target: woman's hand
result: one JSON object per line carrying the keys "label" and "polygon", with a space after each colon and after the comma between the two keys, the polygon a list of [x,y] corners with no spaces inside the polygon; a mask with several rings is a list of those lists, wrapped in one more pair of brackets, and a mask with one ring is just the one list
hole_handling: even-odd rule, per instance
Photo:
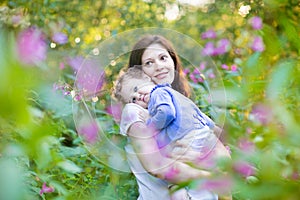
{"label": "woman's hand", "polygon": [[175,147],[174,147],[172,151],[169,151],[168,157],[172,159],[187,163],[195,163],[199,162],[200,158],[199,159],[200,155],[201,154],[197,151],[195,151],[189,147],[191,146],[186,143],[182,142],[177,142]]}

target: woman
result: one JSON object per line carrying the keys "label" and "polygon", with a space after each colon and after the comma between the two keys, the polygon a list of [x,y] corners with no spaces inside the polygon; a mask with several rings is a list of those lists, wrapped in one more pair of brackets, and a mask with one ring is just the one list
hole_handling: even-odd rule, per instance
{"label": "woman", "polygon": [[[145,118],[138,116],[148,114],[147,110],[145,110],[133,104],[127,104],[123,110],[121,122],[121,134],[128,136],[129,140],[129,145],[127,145],[126,150],[128,157],[128,161],[132,171],[135,175],[138,183],[140,195],[138,199],[170,199],[168,187],[168,183],[179,184],[192,180],[196,180],[200,178],[206,178],[210,176],[209,172],[195,169],[184,163],[170,158],[164,157],[161,153],[158,148],[152,132],[148,129],[143,120]],[[174,89],[188,97],[190,96],[190,89],[187,81],[184,77],[180,60],[170,42],[161,36],[155,35],[146,35],[136,43],[130,56],[128,68],[138,65],[142,65],[143,71],[157,84],[170,83]],[[182,195],[182,199],[189,196],[192,199],[217,199],[216,195],[208,191],[198,191],[197,194],[190,194],[187,196]],[[172,59],[167,59],[169,55]]]}

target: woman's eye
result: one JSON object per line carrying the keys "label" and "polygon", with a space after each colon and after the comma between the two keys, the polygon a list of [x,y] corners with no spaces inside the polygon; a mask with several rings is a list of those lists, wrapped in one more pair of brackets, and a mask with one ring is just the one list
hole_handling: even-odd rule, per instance
{"label": "woman's eye", "polygon": [[168,59],[168,56],[167,55],[163,55],[161,58],[161,60],[165,60],[164,61]]}
{"label": "woman's eye", "polygon": [[151,61],[147,61],[147,63],[146,61],[144,65],[146,66],[150,66],[154,63]]}
{"label": "woman's eye", "polygon": [[136,98],[134,96],[132,99],[132,103],[136,103]]}

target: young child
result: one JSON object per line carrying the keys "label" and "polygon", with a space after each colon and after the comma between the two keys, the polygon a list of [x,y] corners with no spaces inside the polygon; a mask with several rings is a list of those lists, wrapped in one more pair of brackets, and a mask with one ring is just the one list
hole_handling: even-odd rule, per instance
{"label": "young child", "polygon": [[[211,162],[220,157],[230,157],[227,150],[214,134],[212,130],[214,126],[214,122],[208,117],[188,98],[171,88],[170,84],[155,85],[147,75],[142,70],[140,66],[134,66],[136,67],[129,68],[126,73],[121,76],[117,81],[118,86],[115,92],[116,98],[124,103],[135,103],[148,110],[150,117],[145,120],[147,124],[154,132],[154,136],[161,151],[164,155],[169,155],[176,151],[176,142],[180,140],[188,142],[190,147],[188,150],[197,151],[198,153],[189,162],[200,169],[212,169]],[[126,121],[120,127],[126,126]],[[231,197],[226,197],[227,199],[231,199]]]}

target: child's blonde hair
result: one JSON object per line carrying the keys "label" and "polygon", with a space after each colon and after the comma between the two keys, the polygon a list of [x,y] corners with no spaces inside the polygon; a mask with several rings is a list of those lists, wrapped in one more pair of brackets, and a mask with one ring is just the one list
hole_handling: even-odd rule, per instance
{"label": "child's blonde hair", "polygon": [[145,74],[144,73],[141,66],[135,66],[127,69],[127,71],[121,71],[114,85],[113,92],[113,97],[124,104],[127,103],[126,101],[121,94],[122,86],[127,82],[133,79],[143,79]]}

